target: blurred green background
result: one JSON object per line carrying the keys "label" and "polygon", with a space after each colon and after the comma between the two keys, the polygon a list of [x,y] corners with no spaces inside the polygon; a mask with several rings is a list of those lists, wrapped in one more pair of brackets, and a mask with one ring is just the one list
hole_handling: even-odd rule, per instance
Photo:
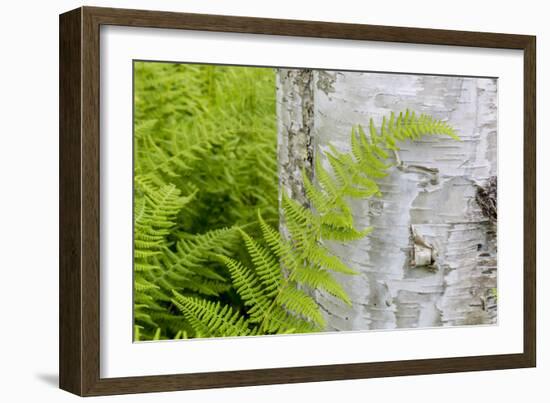
{"label": "blurred green background", "polygon": [[[182,197],[189,196],[189,200],[174,199],[173,204],[179,206],[173,218],[168,217],[163,228],[148,228],[146,232],[143,225],[135,225],[135,262],[135,339],[195,337],[170,302],[171,288],[182,294],[214,298],[240,309],[242,302],[229,285],[227,272],[213,256],[217,251],[244,261],[249,259],[232,229],[243,228],[253,236],[257,231],[257,211],[272,225],[278,226],[278,191],[275,69],[269,68],[207,65],[136,61],[134,65],[134,199],[136,215],[138,208],[149,208],[148,215],[161,214],[152,202],[166,201],[167,195]],[[205,267],[206,277],[197,276],[195,266]],[[195,255],[188,253],[191,248]]]}

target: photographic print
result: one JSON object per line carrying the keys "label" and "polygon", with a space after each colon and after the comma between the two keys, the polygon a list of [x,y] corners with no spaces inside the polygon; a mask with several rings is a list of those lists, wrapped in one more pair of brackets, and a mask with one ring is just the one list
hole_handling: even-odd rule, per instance
{"label": "photographic print", "polygon": [[485,325],[497,324],[497,78],[179,63],[135,60],[133,64],[134,100],[134,268],[134,341],[141,341],[326,332],[363,331]]}

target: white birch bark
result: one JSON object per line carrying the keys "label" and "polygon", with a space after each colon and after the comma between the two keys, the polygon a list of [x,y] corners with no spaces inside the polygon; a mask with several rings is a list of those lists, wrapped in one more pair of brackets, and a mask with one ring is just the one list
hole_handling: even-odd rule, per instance
{"label": "white birch bark", "polygon": [[[375,230],[367,237],[354,243],[329,245],[332,251],[360,274],[339,277],[354,304],[351,308],[319,293],[316,298],[326,312],[329,330],[358,330],[489,324],[496,321],[496,231],[495,225],[483,213],[475,199],[478,188],[497,174],[496,158],[497,134],[497,79],[349,72],[307,71],[309,81],[304,86],[299,70],[279,70],[278,78],[279,156],[281,187],[300,201],[305,201],[300,183],[299,171],[305,162],[310,170],[312,149],[326,150],[329,143],[342,151],[349,151],[351,126],[360,124],[366,127],[371,116],[379,127],[383,116],[408,109],[446,120],[456,129],[461,141],[440,137],[430,137],[414,142],[402,142],[399,155],[404,164],[404,169],[391,168],[388,177],[379,182],[383,197],[351,201],[357,228],[373,226]],[[432,251],[422,246],[422,241],[433,247],[433,265],[422,265],[422,253],[430,255]],[[299,142],[294,141],[296,128],[301,135]],[[416,246],[415,266],[412,258]]]}

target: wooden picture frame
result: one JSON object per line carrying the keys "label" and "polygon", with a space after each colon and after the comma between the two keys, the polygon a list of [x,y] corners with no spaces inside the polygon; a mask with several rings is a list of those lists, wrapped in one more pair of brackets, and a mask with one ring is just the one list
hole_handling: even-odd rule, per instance
{"label": "wooden picture frame", "polygon": [[[60,304],[60,388],[84,396],[289,383],[473,371],[534,367],[536,362],[536,110],[536,42],[534,36],[319,22],[103,8],[82,7],[60,15]],[[518,49],[524,51],[524,187],[523,354],[511,354],[332,365],[116,378],[100,378],[99,252],[100,228],[99,116],[100,30],[101,25],[124,26],[309,37],[505,49]]]}

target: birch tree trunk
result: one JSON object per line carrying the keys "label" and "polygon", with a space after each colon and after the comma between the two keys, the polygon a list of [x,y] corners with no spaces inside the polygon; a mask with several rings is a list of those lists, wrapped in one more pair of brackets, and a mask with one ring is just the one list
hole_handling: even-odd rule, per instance
{"label": "birch tree trunk", "polygon": [[359,330],[490,324],[496,322],[496,225],[478,203],[480,191],[497,173],[497,79],[280,69],[277,81],[280,189],[302,203],[307,203],[301,182],[301,168],[314,177],[312,158],[321,158],[329,143],[341,151],[350,151],[350,132],[353,125],[368,126],[369,117],[379,126],[384,115],[408,109],[446,120],[456,129],[461,141],[435,136],[400,144],[403,166],[390,168],[388,176],[379,182],[382,197],[350,201],[358,229],[373,226],[375,230],[364,239],[348,244],[330,243],[330,250],[360,274],[354,276],[338,276],[352,300],[352,308],[318,292],[315,297],[326,313],[329,330]]}

